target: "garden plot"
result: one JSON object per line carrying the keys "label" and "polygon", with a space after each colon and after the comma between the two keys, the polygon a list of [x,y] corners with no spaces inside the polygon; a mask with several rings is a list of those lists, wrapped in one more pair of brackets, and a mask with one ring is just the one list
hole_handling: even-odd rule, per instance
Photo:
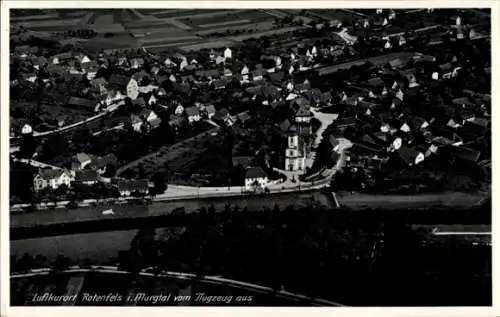
{"label": "garden plot", "polygon": [[[128,164],[120,169],[120,175],[127,177],[135,177],[140,174],[144,177],[148,178],[159,172],[164,172],[168,168],[169,170],[178,171],[188,164],[197,160],[199,156],[203,154],[208,149],[204,145],[208,144],[207,140],[219,137],[210,135],[217,129],[212,129],[202,133],[173,145],[165,146],[157,151]],[[220,139],[216,142],[222,142]]]}

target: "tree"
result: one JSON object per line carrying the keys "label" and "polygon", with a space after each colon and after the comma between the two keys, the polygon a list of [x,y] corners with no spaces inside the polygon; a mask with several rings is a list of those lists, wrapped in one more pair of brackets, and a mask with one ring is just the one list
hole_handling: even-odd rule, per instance
{"label": "tree", "polygon": [[168,186],[166,182],[165,181],[165,174],[163,173],[155,173],[152,180],[154,184],[153,191],[154,194],[162,194],[167,190]]}
{"label": "tree", "polygon": [[69,258],[60,254],[56,257],[56,258],[53,264],[53,268],[56,270],[61,271],[67,270],[69,267],[71,263]]}

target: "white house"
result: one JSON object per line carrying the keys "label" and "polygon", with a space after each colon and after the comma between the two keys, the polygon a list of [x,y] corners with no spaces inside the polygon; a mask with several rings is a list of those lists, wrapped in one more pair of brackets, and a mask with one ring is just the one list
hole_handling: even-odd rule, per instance
{"label": "white house", "polygon": [[312,56],[315,57],[317,56],[317,50],[316,46],[313,46],[312,50],[311,51]]}
{"label": "white house", "polygon": [[396,14],[394,10],[391,10],[389,15],[388,18],[390,20],[392,20],[396,18]]}
{"label": "white house", "polygon": [[175,110],[175,114],[178,115],[182,114],[184,111],[184,107],[181,105],[177,105],[176,109]]}
{"label": "white house", "polygon": [[167,57],[165,61],[164,62],[165,66],[170,67],[175,67],[177,64],[173,62],[170,58]]}
{"label": "white house", "polygon": [[183,60],[180,64],[179,69],[182,70],[186,67],[188,66],[188,64],[187,60]]}
{"label": "white house", "polygon": [[197,107],[193,106],[194,107],[189,107],[185,109],[185,112],[188,119],[189,124],[190,123],[198,121],[201,119],[200,113]]}
{"label": "white house", "polygon": [[80,60],[81,65],[82,64],[90,62],[90,58],[88,56],[84,55],[83,55]]}
{"label": "white house", "polygon": [[248,191],[254,191],[258,189],[262,189],[266,187],[269,182],[269,180],[267,174],[259,167],[250,167],[249,169],[248,167],[245,177],[245,189]]}
{"label": "white house", "polygon": [[275,62],[276,66],[278,69],[281,68],[282,64],[282,61],[280,56],[278,56],[275,58]]}
{"label": "white house", "polygon": [[402,139],[398,137],[399,138],[397,138],[393,141],[392,146],[395,150],[399,150],[401,148],[402,144]]}
{"label": "white house", "polygon": [[410,132],[410,128],[408,124],[406,123],[404,123],[400,128],[400,130],[407,133]]}
{"label": "white house", "polygon": [[138,96],[139,92],[138,85],[137,81],[133,78],[131,78],[127,84],[126,88],[127,94],[127,96],[133,100],[135,100]]}
{"label": "white house", "polygon": [[31,134],[33,132],[32,127],[28,124],[26,124],[22,127],[21,132],[23,134]]}
{"label": "white house", "polygon": [[399,39],[399,46],[404,46],[406,43],[406,39],[402,36],[400,36]]}
{"label": "white house", "polygon": [[35,191],[39,191],[48,188],[56,189],[63,184],[70,187],[71,183],[71,174],[68,170],[64,169],[47,169],[43,170],[40,170],[34,179],[34,187]]}
{"label": "white house", "polygon": [[401,89],[399,89],[395,96],[396,96],[396,98],[402,101],[403,101],[404,97],[404,94]]}
{"label": "white house", "polygon": [[151,105],[156,104],[157,102],[157,100],[155,96],[153,95],[152,94],[148,101],[148,104]]}
{"label": "white house", "polygon": [[224,59],[231,59],[232,57],[232,51],[229,47],[225,49],[224,54]]}
{"label": "white house", "polygon": [[216,64],[218,65],[222,63],[224,63],[225,60],[224,57],[220,56],[217,56],[215,60]]}

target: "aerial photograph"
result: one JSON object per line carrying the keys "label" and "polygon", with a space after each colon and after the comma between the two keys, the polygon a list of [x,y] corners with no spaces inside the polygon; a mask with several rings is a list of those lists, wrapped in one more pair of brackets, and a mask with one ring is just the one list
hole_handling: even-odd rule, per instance
{"label": "aerial photograph", "polygon": [[491,12],[490,8],[238,9],[87,9],[9,9],[10,49],[9,146],[10,306],[282,306],[381,307],[492,306],[491,161]]}

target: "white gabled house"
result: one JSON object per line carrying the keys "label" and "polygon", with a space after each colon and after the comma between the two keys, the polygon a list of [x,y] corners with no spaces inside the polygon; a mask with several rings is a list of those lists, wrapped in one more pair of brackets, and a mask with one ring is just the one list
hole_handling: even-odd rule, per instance
{"label": "white gabled house", "polygon": [[66,185],[70,188],[72,175],[68,170],[64,169],[43,169],[38,172],[33,181],[34,185],[34,190],[38,191],[42,190],[46,188],[56,189],[62,185]]}

